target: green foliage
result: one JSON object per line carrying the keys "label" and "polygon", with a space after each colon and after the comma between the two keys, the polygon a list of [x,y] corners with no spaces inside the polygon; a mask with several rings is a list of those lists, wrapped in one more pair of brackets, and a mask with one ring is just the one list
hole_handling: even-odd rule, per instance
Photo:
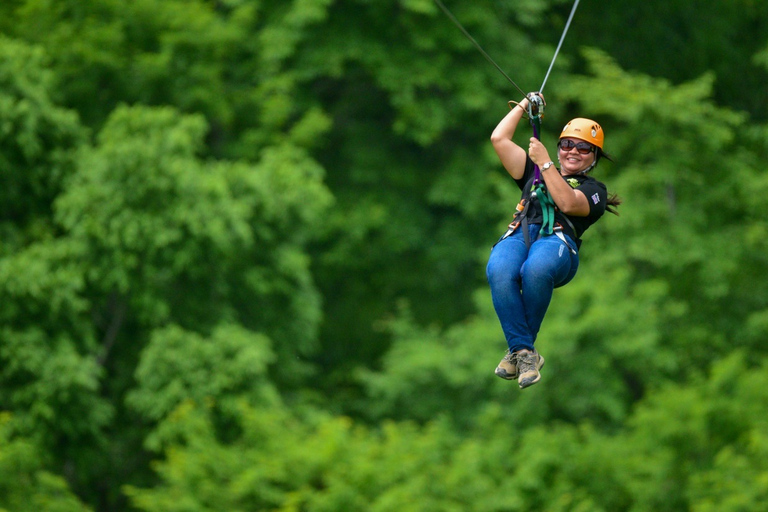
{"label": "green foliage", "polygon": [[[137,387],[126,397],[130,406],[149,420],[158,421],[168,416],[180,404],[190,400],[202,406],[212,401],[223,415],[233,415],[239,401],[245,400],[257,405],[273,405],[278,402],[276,391],[267,378],[267,366],[275,360],[266,338],[246,331],[236,326],[225,325],[214,330],[210,339],[205,339],[193,332],[187,332],[173,325],[154,332],[149,343],[142,353],[142,358],[136,370]],[[156,442],[150,438],[150,447],[158,448]]]}
{"label": "green foliage", "polygon": [[579,45],[598,47],[608,50],[622,67],[658,77],[665,77],[674,83],[683,83],[709,72],[717,74],[715,90],[719,103],[741,110],[747,110],[763,122],[767,118],[767,91],[758,85],[768,78],[765,67],[752,59],[765,45],[764,37],[759,35],[761,22],[768,13],[768,5],[758,0],[701,0],[695,3],[679,1],[663,2],[633,2],[618,8],[609,8],[597,3],[581,4],[570,34],[577,34]]}
{"label": "green foliage", "polygon": [[[436,425],[424,430],[405,424],[388,423],[378,432],[355,426],[346,418],[317,418],[309,420],[274,411],[244,408],[240,416],[242,435],[232,443],[222,444],[217,441],[214,427],[206,410],[183,405],[170,420],[182,434],[181,443],[169,450],[167,460],[157,468],[165,477],[166,485],[155,489],[128,489],[133,503],[140,510],[277,510],[288,512],[298,510],[326,511],[367,509],[381,511],[408,510],[501,510],[486,507],[495,500],[481,496],[493,486],[483,478],[478,483],[470,476],[473,466],[485,459],[476,449],[457,447],[458,439],[444,426]],[[454,464],[455,459],[468,461],[468,465]]]}
{"label": "green foliage", "polygon": [[744,372],[742,355],[727,359],[709,379],[682,388],[674,384],[648,396],[628,418],[626,430],[608,435],[587,424],[579,426],[559,423],[521,428],[505,420],[501,406],[492,406],[475,417],[476,427],[460,437],[446,422],[431,422],[421,428],[407,422],[383,422],[377,430],[354,425],[345,418],[304,418],[268,410],[244,408],[240,410],[241,436],[225,443],[218,440],[210,409],[183,405],[168,419],[179,437],[158,469],[166,483],[157,489],[129,489],[133,502],[141,510],[213,510],[224,505],[229,510],[263,509],[324,511],[337,510],[520,510],[591,511],[757,510],[764,496],[764,419],[760,413],[766,405],[765,367]]}
{"label": "green foliage", "polygon": [[[70,236],[85,248],[83,256],[87,261],[87,279],[96,285],[102,294],[115,293],[129,301],[136,317],[151,327],[175,319],[185,325],[209,329],[223,318],[253,323],[253,327],[275,329],[280,340],[314,329],[318,321],[318,302],[300,246],[306,241],[314,223],[331,199],[321,183],[322,170],[295,147],[285,145],[265,150],[261,162],[254,166],[236,162],[203,162],[194,154],[201,146],[206,124],[200,116],[182,116],[171,109],[118,108],[99,136],[98,145],[83,151],[80,170],[57,202],[57,217]],[[312,339],[298,342],[299,351],[309,351]],[[296,314],[288,321],[280,320],[286,307]],[[254,308],[261,312],[256,318],[250,313]]]}
{"label": "green foliage", "polygon": [[0,510],[18,512],[85,512],[93,510],[81,503],[68,487],[64,479],[45,469],[44,460],[36,444],[28,439],[13,435],[13,419],[9,413],[1,413],[0,418]]}
{"label": "green foliage", "polygon": [[0,254],[9,254],[28,239],[41,236],[50,222],[51,204],[61,190],[64,179],[71,173],[73,165],[73,149],[83,142],[84,133],[75,112],[56,106],[51,98],[55,86],[54,75],[47,67],[47,59],[42,49],[0,35],[0,236],[4,242]]}
{"label": "green foliage", "polygon": [[46,434],[44,438],[48,447],[52,448],[59,435],[74,438],[91,438],[110,418],[110,408],[98,395],[99,380],[101,372],[94,359],[80,355],[73,342],[63,336],[52,339],[39,329],[30,328],[20,332],[5,328],[1,334],[3,341],[2,359],[5,363],[2,374],[3,387],[8,390],[3,395],[3,404],[14,410],[18,410],[17,428],[31,436]]}
{"label": "green foliage", "polygon": [[[753,1],[582,3],[548,83],[542,139],[551,147],[564,121],[578,115],[600,120],[616,163],[602,162],[593,173],[624,199],[618,218],[609,215],[586,233],[577,279],[556,293],[536,346],[548,357],[542,383],[523,392],[492,374],[506,347],[482,275],[489,248],[507,224],[519,195],[488,144],[489,133],[518,94],[430,0],[219,0],[10,0],[0,3],[0,508],[5,510],[286,511],[667,511],[760,510],[768,494],[765,437],[768,289],[762,281],[768,247],[765,102],[766,42],[761,37],[768,3]],[[572,3],[563,0],[446,2],[482,46],[527,91],[539,86]],[[531,131],[522,126],[515,138],[525,142]]]}

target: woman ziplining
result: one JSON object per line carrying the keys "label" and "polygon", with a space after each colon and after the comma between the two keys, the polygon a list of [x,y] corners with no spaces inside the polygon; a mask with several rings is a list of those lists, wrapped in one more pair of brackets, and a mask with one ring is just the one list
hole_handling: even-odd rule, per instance
{"label": "woman ziplining", "polygon": [[506,380],[517,380],[521,389],[539,382],[544,359],[534,346],[539,330],[555,289],[570,282],[578,270],[581,235],[607,211],[614,213],[621,200],[614,195],[609,196],[604,184],[587,175],[603,157],[610,159],[604,151],[604,132],[599,124],[589,119],[577,118],[570,121],[561,132],[557,148],[559,167],[553,161],[544,145],[535,137],[530,138],[527,152],[511,140],[523,115],[530,109],[532,93],[515,105],[492,132],[491,141],[502,164],[523,193],[514,218],[507,231],[492,248],[486,271],[494,306],[507,342],[508,351],[494,372]]}
{"label": "woman ziplining", "polygon": [[[557,158],[560,165],[556,165],[539,139],[540,123],[545,104],[542,93],[580,0],[574,4],[539,92],[527,94],[498,66],[450,12],[440,0],[434,1],[476,47],[524,97],[520,102],[508,102],[512,110],[498,123],[491,136],[491,141],[502,164],[523,193],[513,220],[507,231],[492,248],[486,270],[494,306],[507,342],[507,352],[495,370],[496,375],[507,380],[517,380],[521,389],[540,381],[544,359],[534,346],[540,328],[556,288],[563,286],[572,280],[578,268],[581,237],[588,227],[600,219],[606,210],[618,215],[616,208],[622,201],[615,195],[608,195],[605,185],[586,174],[595,168],[601,158],[611,159],[604,151],[604,132],[597,122],[583,118],[572,119],[563,129],[558,140]],[[527,152],[512,141],[519,122],[526,113],[533,128]]]}

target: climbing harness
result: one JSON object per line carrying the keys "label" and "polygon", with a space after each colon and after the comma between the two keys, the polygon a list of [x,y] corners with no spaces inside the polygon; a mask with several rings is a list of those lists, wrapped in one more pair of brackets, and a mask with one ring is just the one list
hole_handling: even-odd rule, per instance
{"label": "climbing harness", "polygon": [[[566,223],[577,238],[575,248],[566,238],[563,232],[563,227],[559,222],[555,224],[555,214],[556,208],[547,193],[547,199],[550,203],[548,208],[542,203],[542,212],[544,217],[544,221],[542,227],[539,232],[539,236],[546,236],[554,234],[566,245],[573,254],[578,254],[578,247],[580,243],[578,239],[579,234],[575,227],[568,217],[564,215],[561,217]],[[518,204],[512,221],[508,226],[506,233],[495,243],[497,243],[512,235],[519,226],[522,230],[526,247],[530,248],[532,242],[530,238],[527,215],[529,206],[538,192],[534,191],[531,194],[531,200],[522,199]]]}
{"label": "climbing harness", "polygon": [[[473,44],[488,61],[524,96],[529,100],[527,115],[533,130],[533,134],[536,139],[540,139],[540,127],[545,105],[542,94],[579,3],[579,0],[575,0],[551,62],[541,86],[537,92],[528,94],[519,87],[483,49],[440,0],[435,0],[436,4]],[[548,236],[554,233],[563,240],[572,252],[576,252],[567,241],[562,233],[561,225],[558,231],[555,225],[555,218],[556,206],[541,177],[541,172],[538,165],[534,163],[534,176],[530,196],[531,200],[538,200],[542,210],[543,223],[538,236]],[[510,223],[508,231],[502,238],[503,239],[511,235],[518,226],[522,226],[527,247],[531,245],[530,236],[527,226],[527,212],[531,201],[522,200],[518,206],[515,215],[515,219],[521,218]],[[578,236],[570,221],[563,214],[563,217],[573,230],[575,236]],[[512,101],[509,106],[513,108]]]}

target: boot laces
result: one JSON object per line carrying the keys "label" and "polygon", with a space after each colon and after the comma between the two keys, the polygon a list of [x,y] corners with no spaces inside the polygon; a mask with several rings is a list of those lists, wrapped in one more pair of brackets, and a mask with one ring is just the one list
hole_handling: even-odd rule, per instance
{"label": "boot laces", "polygon": [[526,353],[515,353],[517,364],[518,369],[521,374],[530,371],[536,370],[536,365],[538,358],[538,354],[534,352],[530,352]]}

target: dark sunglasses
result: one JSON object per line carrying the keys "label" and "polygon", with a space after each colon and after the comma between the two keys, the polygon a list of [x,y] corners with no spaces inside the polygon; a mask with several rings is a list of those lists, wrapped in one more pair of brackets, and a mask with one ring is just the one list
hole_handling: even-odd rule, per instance
{"label": "dark sunglasses", "polygon": [[563,150],[567,152],[575,147],[579,154],[586,155],[595,151],[596,147],[586,142],[575,142],[569,139],[563,139],[558,142],[558,147]]}

